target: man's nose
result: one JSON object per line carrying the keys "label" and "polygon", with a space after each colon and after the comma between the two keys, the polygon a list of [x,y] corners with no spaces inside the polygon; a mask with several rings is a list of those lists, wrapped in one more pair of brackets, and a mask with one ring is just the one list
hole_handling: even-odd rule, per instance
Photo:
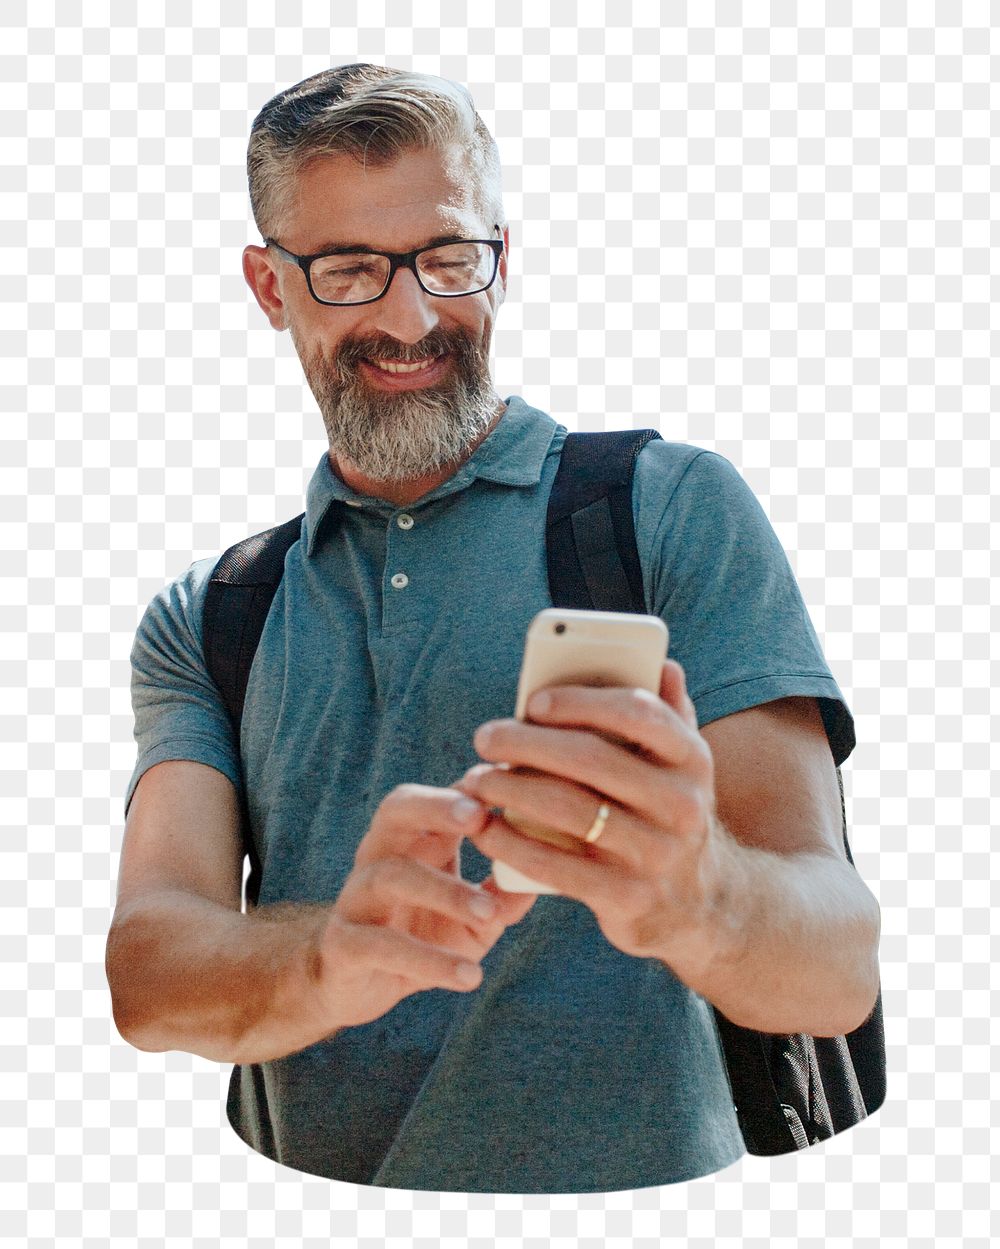
{"label": "man's nose", "polygon": [[434,299],[421,289],[414,273],[402,266],[395,273],[386,294],[370,307],[374,317],[374,327],[407,344],[418,342],[439,324],[439,318]]}

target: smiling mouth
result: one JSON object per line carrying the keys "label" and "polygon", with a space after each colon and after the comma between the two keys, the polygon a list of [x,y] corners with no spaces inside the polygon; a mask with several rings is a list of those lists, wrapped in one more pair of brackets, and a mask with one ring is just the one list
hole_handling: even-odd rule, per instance
{"label": "smiling mouth", "polygon": [[398,361],[386,361],[375,359],[365,361],[385,372],[393,374],[420,372],[432,366],[441,357],[429,357],[423,360],[411,363],[406,363]]}
{"label": "smiling mouth", "polygon": [[450,368],[454,366],[452,353],[446,352],[439,355],[425,357],[421,360],[411,361],[374,357],[363,358],[360,362],[360,376],[367,379],[369,385],[389,391],[407,391],[430,388],[439,385],[448,377]]}

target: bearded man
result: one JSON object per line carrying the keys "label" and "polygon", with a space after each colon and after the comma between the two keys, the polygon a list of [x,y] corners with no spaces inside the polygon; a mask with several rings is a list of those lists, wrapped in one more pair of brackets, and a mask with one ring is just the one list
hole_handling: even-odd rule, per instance
{"label": "bearded man", "polygon": [[[710,451],[660,440],[641,450],[632,483],[635,529],[648,607],[670,624],[671,649],[657,697],[638,690],[556,687],[525,723],[511,718],[527,623],[550,602],[545,572],[545,507],[568,430],[515,395],[501,400],[490,379],[488,351],[512,262],[496,146],[463,88],[439,78],[353,64],[317,75],[275,96],[255,119],[247,158],[251,201],[264,244],[246,247],[243,273],[272,327],[289,331],[329,435],[253,661],[239,733],[206,667],[202,614],[215,559],[197,561],[148,605],[131,654],[138,757],[126,798],[126,829],[106,966],[120,1033],[141,1050],[180,1049],[234,1065],[227,1113],[247,1144],[280,1163],[337,1180],[399,1188],[523,1193],[614,1191],[689,1179],[728,1166],[744,1152],[711,1010],[758,1030],[838,1036],[864,1021],[877,995],[878,906],[842,855],[836,767],[854,744],[850,715],[827,667],[786,559],[758,504],[730,464]],[[586,858],[527,837],[496,813],[502,808],[589,842]],[[497,859],[554,888],[553,895],[504,892],[491,877]],[[260,865],[259,893],[242,907],[243,861],[249,851]]]}

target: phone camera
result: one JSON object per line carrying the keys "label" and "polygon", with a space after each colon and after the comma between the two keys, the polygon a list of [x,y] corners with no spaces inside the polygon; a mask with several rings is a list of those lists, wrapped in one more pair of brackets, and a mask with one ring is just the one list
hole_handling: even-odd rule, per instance
{"label": "phone camera", "polygon": [[567,626],[561,622],[554,625],[554,632],[557,634],[561,634],[565,633]]}

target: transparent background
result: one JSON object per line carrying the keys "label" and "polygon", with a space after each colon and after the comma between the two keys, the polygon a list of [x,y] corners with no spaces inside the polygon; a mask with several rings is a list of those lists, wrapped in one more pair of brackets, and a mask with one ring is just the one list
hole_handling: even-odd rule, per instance
{"label": "transparent background", "polygon": [[[5,1239],[32,1245],[566,1245],[986,1247],[993,1219],[991,958],[993,717],[991,615],[994,224],[996,42],[989,4],[709,4],[189,3],[128,4],[6,0],[0,11],[0,120],[3,616],[0,1061],[0,1217]],[[466,82],[501,146],[511,241],[511,285],[495,339],[496,383],[578,429],[648,426],[729,456],[757,492],[790,556],[833,669],[855,712],[860,744],[844,770],[855,858],[883,906],[882,968],[891,1078],[888,1104],[868,1123],[800,1157],[743,1161],[716,1176],[681,1186],[585,1197],[474,1196],[367,1189],[304,1176],[252,1154],[230,1130],[222,1108],[229,1069],[184,1053],[141,1054],[116,1035],[102,963],[122,838],[124,790],[134,762],[128,660],[134,629],[151,596],[192,562],[302,510],[305,484],[324,448],[323,428],[287,337],[272,333],[241,279],[240,250],[255,236],[242,166],[253,115],[275,91],[331,64],[357,59],[438,73]]]}

